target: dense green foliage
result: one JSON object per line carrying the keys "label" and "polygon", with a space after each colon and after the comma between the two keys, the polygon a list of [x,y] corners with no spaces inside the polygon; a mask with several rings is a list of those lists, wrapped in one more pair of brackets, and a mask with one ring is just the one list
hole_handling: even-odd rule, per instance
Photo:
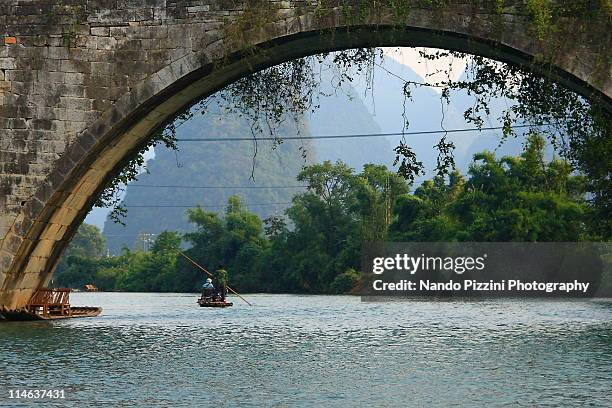
{"label": "dense green foliage", "polygon": [[74,271],[77,275],[73,278],[66,278],[70,272],[67,271],[71,265],[85,259],[97,259],[102,256],[106,246],[106,241],[101,232],[96,226],[84,223],[80,226],[68,247],[59,262],[55,273],[57,277],[61,277],[60,281],[72,286],[81,286],[85,284],[80,282],[81,275],[78,270]]}
{"label": "dense green foliage", "polygon": [[586,223],[593,222],[584,198],[585,182],[583,177],[571,175],[571,169],[568,162],[557,160],[545,164],[543,154],[543,139],[532,135],[524,153],[519,157],[504,157],[497,160],[491,152],[485,152],[475,155],[467,181],[455,171],[447,180],[437,177],[424,183],[411,195],[401,197],[396,206],[396,219],[391,228],[390,239],[401,241],[465,241],[488,242],[521,241],[546,241],[550,242],[575,241],[605,238],[589,235]]}
{"label": "dense green foliage", "polygon": [[[64,286],[80,288],[87,284],[93,284],[102,290],[147,291],[168,291],[169,287],[174,291],[188,291],[192,289],[192,284],[186,284],[177,274],[177,255],[176,250],[181,242],[181,237],[175,232],[164,232],[158,236],[150,252],[124,250],[120,256],[112,257],[91,257],[76,255],[67,257],[67,267],[56,272],[56,286]],[[70,248],[77,247],[78,243],[71,242]]]}
{"label": "dense green foliage", "polygon": [[402,241],[558,241],[609,240],[611,236],[594,235],[592,226],[600,222],[585,200],[585,178],[572,174],[569,163],[555,159],[549,163],[544,160],[544,138],[531,134],[522,156],[498,158],[486,151],[476,155],[466,178],[456,172],[426,181],[412,193],[404,179],[384,166],[369,164],[359,174],[342,162],[325,162],[304,167],[296,179],[309,187],[294,197],[285,217],[274,216],[264,220],[247,209],[239,197],[230,196],[224,215],[208,212],[199,207],[188,210],[189,220],[197,229],[182,236],[174,232],[164,232],[158,236],[150,252],[124,250],[120,257],[104,258],[79,255],[80,238],[72,244],[66,267],[58,273],[57,280],[61,285],[76,286],[93,283],[105,290],[148,291],[198,291],[206,276],[176,252],[183,240],[192,245],[187,254],[210,271],[222,267],[230,272],[230,285],[241,291],[309,293],[343,293],[351,290],[358,282],[361,250],[363,242],[391,240]]}

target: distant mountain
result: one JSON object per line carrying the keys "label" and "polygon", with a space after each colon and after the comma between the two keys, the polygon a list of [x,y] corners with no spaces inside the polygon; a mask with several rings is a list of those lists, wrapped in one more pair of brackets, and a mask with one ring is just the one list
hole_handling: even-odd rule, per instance
{"label": "distant mountain", "polygon": [[[463,117],[463,112],[473,104],[473,98],[464,93],[453,93],[450,105],[442,104],[439,93],[428,87],[420,87],[412,88],[412,100],[405,101],[403,93],[404,80],[408,81],[423,82],[424,80],[409,67],[387,57],[382,63],[383,68],[375,69],[371,85],[374,91],[367,91],[365,81],[360,81],[356,83],[357,92],[383,133],[401,132],[404,122],[403,114],[405,105],[405,114],[409,124],[407,132],[474,128],[473,124],[468,123]],[[455,143],[455,158],[457,166],[462,172],[466,171],[474,153],[487,149],[492,150],[496,148],[500,140],[501,131],[485,131],[481,132],[450,133],[447,138]],[[406,139],[417,155],[418,160],[423,162],[428,173],[416,181],[418,182],[431,177],[436,164],[437,152],[435,147],[443,133],[425,135],[407,135]],[[492,100],[492,112],[484,127],[499,126],[498,117],[504,101]],[[520,149],[522,140],[515,143],[511,141],[500,150],[500,154],[516,154]],[[400,140],[400,136],[387,138],[390,147],[395,147]],[[389,151],[389,157],[393,157],[393,152]]]}
{"label": "distant mountain", "polygon": [[[193,227],[188,221],[185,208],[200,205],[207,210],[222,213],[229,196],[238,195],[243,198],[247,206],[262,217],[284,212],[293,195],[302,190],[295,179],[301,168],[313,158],[314,150],[309,141],[287,141],[277,146],[268,141],[259,141],[256,146],[252,141],[230,141],[226,142],[181,142],[177,152],[164,148],[156,148],[154,158],[147,162],[148,173],[140,175],[137,181],[128,185],[123,203],[128,209],[125,227],[106,220],[103,231],[112,253],[116,253],[124,246],[130,247],[141,244],[138,237],[142,233],[157,234],[165,230],[190,231]],[[226,113],[214,102],[205,114],[198,114],[177,129],[177,138],[212,138],[251,137],[251,132],[247,121],[236,114]],[[288,123],[279,128],[279,136],[294,135],[298,132],[294,124]],[[300,147],[304,147],[309,154],[305,159],[301,156]],[[308,129],[301,129],[301,134],[308,136]],[[184,188],[187,186],[195,186],[200,188]]]}
{"label": "distant mountain", "polygon": [[[104,225],[104,233],[112,253],[117,253],[124,246],[131,247],[142,244],[138,236],[143,233],[157,234],[165,230],[189,231],[193,228],[188,222],[185,214],[186,208],[161,207],[165,205],[195,206],[199,204],[211,211],[222,212],[229,196],[239,194],[251,209],[263,218],[273,214],[282,214],[293,196],[302,188],[260,188],[267,186],[299,186],[296,176],[305,164],[326,160],[342,160],[359,172],[365,163],[373,162],[392,165],[392,147],[385,138],[360,139],[306,140],[302,141],[287,140],[278,146],[273,146],[272,142],[258,141],[255,162],[254,181],[250,179],[255,149],[254,142],[181,142],[177,152],[163,148],[156,148],[154,158],[147,163],[149,173],[140,175],[138,180],[127,187],[123,203],[129,209],[125,227],[107,220]],[[300,125],[300,134],[305,137],[313,135],[332,135],[358,133],[379,133],[380,129],[361,100],[350,87],[343,94],[322,98],[320,108],[306,117]],[[204,115],[198,114],[178,128],[177,138],[223,138],[251,136],[248,120],[223,110],[215,100]],[[297,130],[295,123],[284,123],[278,131],[278,137],[296,136]],[[175,187],[144,187],[151,186],[178,186],[225,187],[221,189],[190,189]],[[230,186],[247,186],[252,188],[238,189]]]}
{"label": "distant mountain", "polygon": [[[518,137],[514,137],[503,140],[501,130],[493,131],[484,131],[480,133],[473,132],[471,142],[465,152],[464,164],[469,164],[474,154],[487,150],[493,151],[499,156],[513,156],[518,154],[523,149],[523,145],[526,140],[524,136],[526,130],[517,130]],[[497,98],[492,98],[488,106],[491,113],[486,118],[484,127],[497,127],[502,126],[502,122],[498,119],[502,116],[503,111],[511,106],[511,102]],[[451,103],[455,111],[462,115],[469,108],[474,105],[475,99],[463,91],[461,92],[453,92]],[[465,72],[459,79],[463,81],[467,80],[467,76]],[[474,125],[464,121],[466,127],[474,127]]]}
{"label": "distant mountain", "polygon": [[[359,171],[365,163],[373,162],[391,167],[395,156],[393,150],[401,137],[381,137],[326,139],[296,141],[287,140],[276,147],[271,142],[259,141],[256,146],[252,141],[230,142],[182,142],[177,153],[161,147],[155,150],[155,157],[148,162],[149,174],[142,174],[137,181],[128,186],[124,201],[129,209],[126,228],[106,220],[104,232],[112,252],[117,253],[123,245],[130,247],[139,243],[138,236],[142,233],[156,234],[165,230],[189,231],[192,227],[185,216],[186,208],[176,208],[171,206],[189,207],[199,205],[212,211],[222,212],[229,196],[239,194],[251,209],[263,217],[282,212],[300,188],[261,188],[299,185],[295,178],[304,164],[319,161],[340,159]],[[299,133],[306,137],[313,135],[319,136],[400,132],[403,125],[403,82],[397,77],[417,81],[423,80],[408,67],[388,58],[384,62],[384,69],[376,68],[373,78],[373,92],[367,92],[361,78],[340,90],[333,89],[330,73],[323,74],[322,91],[329,95],[319,100],[319,108],[304,117]],[[439,94],[429,88],[416,88],[413,92],[413,101],[406,104],[406,116],[410,123],[409,132],[439,130],[442,122],[445,129],[461,129],[474,127],[464,120],[462,113],[473,102],[470,96],[460,93],[453,95],[450,106],[441,105]],[[235,114],[228,113],[216,103],[211,103],[205,114],[198,114],[178,129],[178,138],[212,138],[251,137],[248,121]],[[456,143],[456,163],[464,173],[474,154],[485,149],[494,150],[500,141],[500,131],[449,134],[449,139]],[[434,145],[440,140],[441,134],[405,136],[429,172],[416,182],[431,178],[437,155]],[[521,149],[521,138],[507,142],[497,154],[515,154]],[[296,136],[298,127],[292,123],[284,123],[277,134],[281,137]],[[503,105],[501,101],[493,101],[491,118],[497,118]],[[250,179],[255,147],[256,151],[254,181]],[[488,125],[497,126],[495,119],[490,119]],[[198,186],[204,188],[183,188],[179,186]]]}
{"label": "distant mountain", "polygon": [[[362,99],[352,87],[345,86],[342,90],[334,91],[330,85],[330,78],[323,74],[322,83],[322,92],[331,96],[322,97],[319,102],[319,108],[309,116],[307,122],[312,134],[316,136],[370,134],[376,134],[381,133],[381,128],[368,110]],[[357,171],[361,170],[364,164],[369,163],[384,164],[392,168],[393,158],[393,147],[387,138],[375,137],[363,138],[315,139],[314,141],[317,157],[320,161],[327,160],[335,161],[339,159],[346,163]]]}

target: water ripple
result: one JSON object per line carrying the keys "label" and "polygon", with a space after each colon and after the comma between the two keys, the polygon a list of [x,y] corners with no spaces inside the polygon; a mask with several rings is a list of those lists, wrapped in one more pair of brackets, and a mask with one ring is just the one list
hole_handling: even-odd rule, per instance
{"label": "water ripple", "polygon": [[254,308],[237,303],[232,309],[212,310],[196,308],[194,296],[170,294],[78,294],[73,297],[73,303],[102,305],[106,311],[100,318],[48,323],[0,323],[0,405],[19,406],[18,400],[7,401],[8,390],[26,388],[65,389],[66,401],[44,401],[45,406],[145,406],[149,407],[186,406],[327,406],[336,407],[374,405],[380,407],[405,406],[612,406],[612,303],[601,301],[484,300],[480,301],[363,303],[353,297],[253,295]]}

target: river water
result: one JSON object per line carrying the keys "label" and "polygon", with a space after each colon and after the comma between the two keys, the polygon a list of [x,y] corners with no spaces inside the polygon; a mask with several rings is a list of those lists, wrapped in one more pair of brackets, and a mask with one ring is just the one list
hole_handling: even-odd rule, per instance
{"label": "river water", "polygon": [[[402,407],[458,406],[463,407],[504,406],[612,406],[612,301],[496,300],[474,301],[421,301],[382,303],[362,303],[358,297],[336,296],[249,295],[254,307],[246,306],[234,297],[235,308],[205,310],[195,305],[196,295],[162,294],[75,293],[71,300],[73,305],[99,305],[105,308],[101,317],[58,322],[0,323],[0,406],[135,407],[258,407],[262,406],[349,407],[359,406]],[[64,389],[65,400],[9,400],[9,391],[26,389]]]}

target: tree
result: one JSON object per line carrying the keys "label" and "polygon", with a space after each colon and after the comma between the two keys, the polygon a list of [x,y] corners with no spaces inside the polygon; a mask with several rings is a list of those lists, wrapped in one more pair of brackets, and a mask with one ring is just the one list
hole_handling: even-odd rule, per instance
{"label": "tree", "polygon": [[545,144],[543,138],[536,134],[530,134],[524,151],[519,157],[504,157],[497,159],[491,151],[475,154],[467,182],[457,173],[451,174],[447,181],[439,177],[425,182],[411,195],[400,197],[396,209],[397,217],[391,227],[390,238],[414,241],[573,241],[588,239],[588,231],[584,223],[589,211],[585,198],[585,188],[583,178],[572,174],[566,162],[555,160],[547,163],[544,159]]}
{"label": "tree", "polygon": [[397,174],[388,170],[385,165],[366,164],[361,174],[356,178],[357,192],[357,197],[359,201],[359,209],[362,222],[362,231],[364,241],[378,241],[385,240],[393,217],[393,209],[395,202],[400,195],[407,193],[409,187],[405,180]]}
{"label": "tree", "polygon": [[[241,285],[250,290],[256,290],[259,270],[259,260],[268,243],[264,235],[263,223],[257,215],[247,210],[238,196],[232,196],[228,199],[228,203],[223,219],[214,213],[206,212],[200,208],[188,210],[189,220],[196,224],[197,230],[191,233],[185,234],[185,238],[194,245],[187,251],[191,257],[210,271],[216,270],[219,265],[226,265],[231,279],[235,277],[237,289],[242,289]],[[193,277],[194,265],[182,263],[180,268]],[[205,277],[199,272],[200,276],[195,281],[202,281]]]}
{"label": "tree", "polygon": [[286,212],[293,228],[281,230],[270,238],[271,246],[265,257],[267,263],[277,268],[285,290],[296,291],[335,293],[349,290],[356,281],[354,273],[347,271],[359,269],[360,252],[363,242],[386,239],[388,227],[393,217],[392,210],[397,198],[408,191],[408,185],[403,179],[383,166],[371,164],[364,166],[363,172],[359,174],[340,161],[334,163],[326,162],[305,167],[297,179],[307,183],[307,191],[294,197],[292,205]]}
{"label": "tree", "polygon": [[[106,241],[100,230],[94,225],[84,223],[79,226],[73,238],[62,256],[55,271],[55,280],[57,285],[64,286],[80,287],[91,281],[84,280],[75,275],[76,270],[68,272],[70,258],[75,258],[74,263],[84,262],[84,259],[95,259],[102,256],[106,247]],[[76,258],[80,258],[77,262]]]}

